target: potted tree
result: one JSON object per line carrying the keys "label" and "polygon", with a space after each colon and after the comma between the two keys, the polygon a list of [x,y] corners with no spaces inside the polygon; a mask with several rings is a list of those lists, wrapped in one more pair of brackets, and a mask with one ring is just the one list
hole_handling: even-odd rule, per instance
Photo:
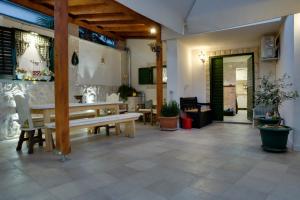
{"label": "potted tree", "polygon": [[266,113],[266,117],[260,119],[260,123],[259,127],[262,141],[262,146],[263,150],[267,151],[276,152],[284,152],[288,149],[286,148],[287,143],[288,135],[291,129],[289,126],[280,125],[281,119],[279,109],[283,102],[290,100],[294,100],[299,96],[297,91],[293,90],[288,90],[292,85],[288,80],[290,77],[286,74],[276,80],[271,80],[269,76],[265,76],[261,79],[261,83],[258,87],[255,94],[256,104],[268,106],[272,105],[274,109],[271,113]]}
{"label": "potted tree", "polygon": [[161,109],[159,120],[160,124],[160,129],[162,130],[173,131],[177,130],[178,119],[179,111],[179,107],[176,101],[171,101],[168,103],[164,103],[164,104]]}

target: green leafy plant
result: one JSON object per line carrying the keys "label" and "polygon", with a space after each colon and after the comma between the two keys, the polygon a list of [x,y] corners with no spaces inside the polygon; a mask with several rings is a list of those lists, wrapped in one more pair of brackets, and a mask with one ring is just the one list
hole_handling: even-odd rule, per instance
{"label": "green leafy plant", "polygon": [[178,104],[176,101],[171,101],[168,103],[164,103],[164,104],[161,109],[161,116],[166,117],[174,117],[179,115],[179,110],[180,112]]}
{"label": "green leafy plant", "polygon": [[16,68],[15,72],[18,73],[24,73],[24,75],[27,71],[23,68],[17,67],[19,68]]}
{"label": "green leafy plant", "polygon": [[120,97],[125,100],[128,100],[126,99],[130,96],[133,96],[133,93],[137,93],[137,92],[134,88],[124,84],[125,85],[121,85],[118,89],[118,93],[120,93]]}
{"label": "green leafy plant", "polygon": [[294,100],[300,96],[296,90],[289,90],[290,87],[292,87],[292,83],[289,82],[290,77],[286,74],[283,75],[283,76],[275,80],[271,80],[270,76],[263,76],[263,77],[260,84],[257,89],[255,95],[255,99],[256,105],[260,104],[268,106],[270,106],[270,105],[274,107],[274,112],[276,112],[279,116],[277,117],[280,117],[279,108],[282,104],[284,102],[290,100]]}

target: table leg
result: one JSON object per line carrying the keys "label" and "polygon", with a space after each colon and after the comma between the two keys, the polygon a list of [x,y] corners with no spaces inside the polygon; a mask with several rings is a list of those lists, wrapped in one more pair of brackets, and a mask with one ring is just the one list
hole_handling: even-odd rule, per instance
{"label": "table leg", "polygon": [[[53,148],[52,131],[48,129],[46,129],[45,132],[45,150],[48,151],[48,152],[53,150]],[[49,110],[44,110],[43,114],[44,120],[44,124],[50,123],[51,121],[51,112],[47,111]]]}
{"label": "table leg", "polygon": [[134,121],[126,122],[125,125],[125,136],[127,137],[131,137],[131,138],[135,137],[135,121],[133,120]]}
{"label": "table leg", "polygon": [[116,135],[120,135],[121,130],[120,129],[120,123],[116,123],[115,125],[115,129]]}

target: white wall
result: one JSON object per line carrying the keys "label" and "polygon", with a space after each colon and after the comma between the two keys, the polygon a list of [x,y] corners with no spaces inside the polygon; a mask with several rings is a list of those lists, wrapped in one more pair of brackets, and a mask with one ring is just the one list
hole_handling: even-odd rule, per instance
{"label": "white wall", "polygon": [[206,82],[207,72],[206,68],[210,65],[209,64],[207,59],[204,63],[199,59],[199,54],[200,54],[199,50],[192,50],[191,54],[192,64],[191,62],[192,74],[192,90],[193,96],[197,96],[199,102],[206,102],[206,91],[207,93],[206,86]]}
{"label": "white wall", "polygon": [[[278,77],[285,73],[291,76],[291,80],[293,84],[293,88],[299,92],[300,92],[299,76],[300,72],[300,26],[299,28],[300,20],[300,14],[297,14],[293,16],[288,16],[285,21],[285,22],[281,28],[281,39],[280,37],[281,45],[281,53],[280,60],[277,67]],[[300,117],[300,111],[299,107],[300,103],[299,97],[296,101],[291,101],[284,103],[282,107],[280,108],[280,112],[282,116],[285,120],[286,124],[294,129],[293,131],[294,135],[290,135],[289,141],[293,143],[296,150],[300,151],[300,123],[299,125]]]}
{"label": "white wall", "polygon": [[[209,95],[207,89],[209,82],[208,83],[207,78],[209,75],[209,70],[210,66],[209,64],[209,60],[208,56],[204,64],[202,62],[199,58],[199,55],[201,51],[207,54],[208,54],[209,50],[206,51],[202,49],[193,49],[188,51],[191,58],[191,68],[192,72],[190,77],[188,78],[192,79],[192,96],[197,96],[198,100],[202,102],[206,102]],[[276,62],[266,62],[258,61],[258,67],[255,69],[256,77],[261,77],[265,75],[271,75],[275,77],[276,73]],[[238,49],[248,48],[257,46],[257,43],[253,43],[252,45],[248,46],[241,47]],[[227,55],[226,52],[231,52],[231,48],[227,50],[223,50],[225,53],[222,55]],[[203,44],[208,50],[210,46],[205,46],[205,44]],[[224,49],[221,45],[220,47],[216,49]],[[259,84],[257,80],[256,79],[255,85]]]}
{"label": "white wall", "polygon": [[[294,58],[293,73],[293,77],[294,89],[296,89],[300,94],[300,83],[299,79],[300,71],[300,13],[294,16]],[[295,147],[299,152],[300,150],[300,122],[299,124],[300,118],[300,99],[298,98],[294,103],[293,113],[294,121],[294,127],[293,125],[295,136]]]}
{"label": "white wall", "polygon": [[[121,52],[112,48],[97,44],[85,40],[79,39],[79,55],[78,78],[78,84],[87,85],[99,85],[120,86],[121,84]],[[104,63],[100,63],[102,58],[104,59]]]}
{"label": "white wall", "polygon": [[188,48],[185,44],[178,40],[168,40],[167,43],[167,57],[168,55],[167,64],[169,66],[167,69],[168,76],[167,91],[167,100],[175,100],[179,102],[180,97],[184,97],[195,96],[193,93],[193,84],[191,76],[192,76],[191,60],[191,56]]}
{"label": "white wall", "polygon": [[[156,85],[139,85],[138,80],[138,69],[140,68],[147,67],[156,66],[156,53],[152,52],[149,46],[148,45],[149,43],[154,42],[154,40],[134,39],[129,39],[126,43],[131,52],[131,84],[136,90],[141,91],[145,93],[146,100],[148,100],[152,99],[154,104],[156,104]],[[163,44],[163,63],[166,63],[166,53],[165,48],[166,50],[165,44]],[[166,98],[166,85],[164,85],[164,98]],[[168,65],[167,68],[169,67]]]}

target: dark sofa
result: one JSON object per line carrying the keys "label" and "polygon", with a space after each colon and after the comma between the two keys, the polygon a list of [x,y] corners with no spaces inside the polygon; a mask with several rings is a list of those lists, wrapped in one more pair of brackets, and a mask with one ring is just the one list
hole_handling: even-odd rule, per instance
{"label": "dark sofa", "polygon": [[[185,98],[180,98],[180,109],[182,113],[193,120],[192,125],[193,128],[200,128],[209,124],[212,123],[212,112],[210,108],[210,103],[198,103],[197,98],[198,97],[183,97]],[[182,115],[180,118],[180,125],[182,128]]]}

